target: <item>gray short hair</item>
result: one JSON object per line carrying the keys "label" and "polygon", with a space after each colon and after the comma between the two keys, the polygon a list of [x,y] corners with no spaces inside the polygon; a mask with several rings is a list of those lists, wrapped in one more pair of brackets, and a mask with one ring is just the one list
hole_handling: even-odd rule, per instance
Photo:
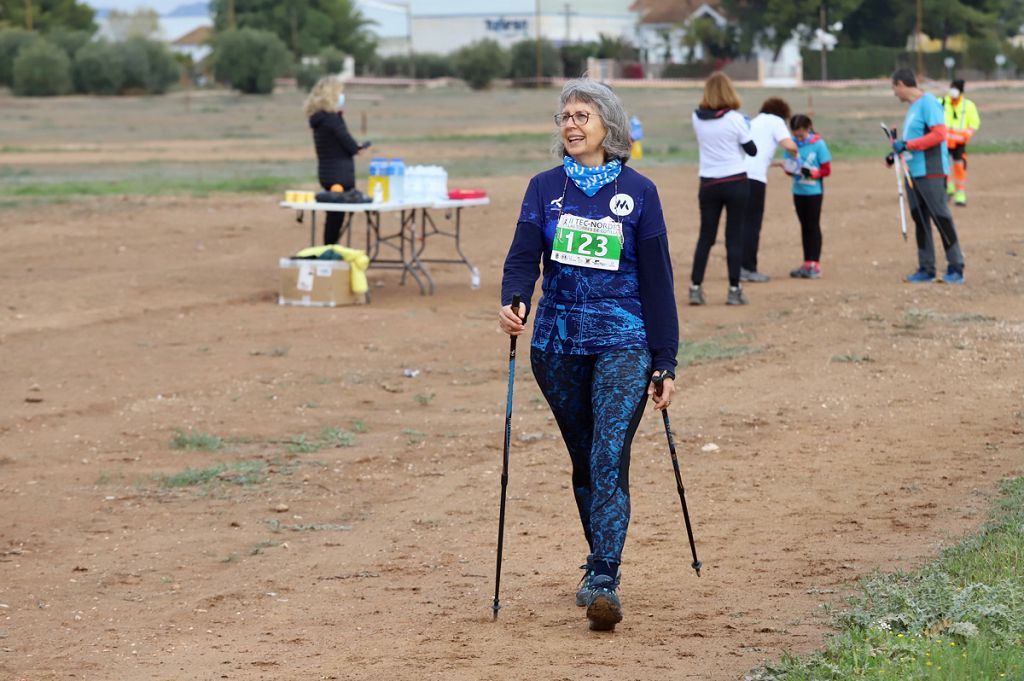
{"label": "gray short hair", "polygon": [[[596,108],[607,130],[607,134],[602,144],[605,152],[606,162],[617,158],[624,163],[630,159],[632,143],[629,120],[624,107],[618,96],[606,85],[597,81],[585,78],[571,79],[563,86],[560,96],[558,113],[562,111],[567,103],[574,101],[590,104]],[[557,131],[551,150],[560,161],[566,154],[560,131]]]}

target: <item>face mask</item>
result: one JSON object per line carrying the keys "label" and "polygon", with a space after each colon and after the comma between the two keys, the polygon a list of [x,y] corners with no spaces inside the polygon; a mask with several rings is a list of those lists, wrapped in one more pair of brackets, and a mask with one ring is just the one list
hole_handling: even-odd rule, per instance
{"label": "face mask", "polygon": [[961,93],[958,88],[950,88],[949,93],[949,94],[952,99],[958,99]]}
{"label": "face mask", "polygon": [[338,95],[337,106],[338,109],[342,109],[344,107],[345,101],[345,96],[343,93]]}

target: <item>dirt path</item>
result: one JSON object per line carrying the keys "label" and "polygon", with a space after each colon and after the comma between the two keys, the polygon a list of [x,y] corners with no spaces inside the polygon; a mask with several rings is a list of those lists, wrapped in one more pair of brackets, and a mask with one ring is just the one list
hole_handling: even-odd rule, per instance
{"label": "dirt path", "polygon": [[[423,298],[391,272],[373,273],[374,302],[334,311],[274,306],[277,258],[303,245],[306,233],[268,198],[121,199],[0,213],[0,284],[6,293],[0,321],[0,677],[7,679],[467,679],[733,679],[784,650],[811,651],[828,631],[819,605],[836,601],[859,574],[917,563],[980,522],[1000,477],[1022,473],[1024,298],[1020,156],[972,161],[971,207],[956,213],[968,261],[967,287],[901,285],[914,263],[913,247],[898,240],[891,177],[874,164],[839,165],[825,202],[825,278],[811,283],[783,276],[798,261],[799,235],[783,182],[772,178],[761,268],[777,278],[748,288],[750,306],[727,309],[722,247],[709,264],[708,308],[681,308],[684,338],[737,349],[732,359],[698,364],[681,372],[682,397],[673,408],[703,571],[693,577],[660,419],[646,415],[632,453],[633,520],[623,568],[624,621],[614,635],[592,634],[571,599],[585,549],[572,504],[565,454],[524,360],[518,378],[501,617],[490,623],[507,343],[495,330],[494,310],[500,266],[526,178],[491,178],[492,206],[469,214],[469,255],[483,270],[484,288],[470,291],[465,269],[436,267],[437,295]],[[688,272],[697,226],[693,168],[652,171],[666,205],[680,293]],[[216,464],[237,465],[206,486],[168,488],[155,478]],[[178,429],[212,433],[230,440],[219,452],[174,451],[168,443]],[[314,448],[324,426],[356,431],[354,446]]]}

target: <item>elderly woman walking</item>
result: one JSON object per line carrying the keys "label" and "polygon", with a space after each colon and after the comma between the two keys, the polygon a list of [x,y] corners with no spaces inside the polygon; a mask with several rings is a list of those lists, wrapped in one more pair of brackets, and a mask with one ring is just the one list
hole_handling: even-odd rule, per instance
{"label": "elderly woman walking", "polygon": [[[665,221],[655,184],[626,165],[630,155],[629,121],[620,99],[605,85],[583,78],[565,83],[554,119],[558,130],[554,150],[561,164],[532,178],[527,188],[513,239],[505,261],[499,322],[502,331],[516,337],[524,332],[535,284],[543,266],[542,295],[533,310],[532,371],[557,421],[571,460],[574,497],[589,550],[575,604],[586,607],[591,629],[610,630],[623,618],[618,591],[621,559],[630,517],[628,477],[631,444],[649,395],[658,410],[671,405],[678,344],[678,326]],[[518,311],[510,308],[514,294],[523,296]],[[658,377],[661,390],[656,392],[653,377]]]}

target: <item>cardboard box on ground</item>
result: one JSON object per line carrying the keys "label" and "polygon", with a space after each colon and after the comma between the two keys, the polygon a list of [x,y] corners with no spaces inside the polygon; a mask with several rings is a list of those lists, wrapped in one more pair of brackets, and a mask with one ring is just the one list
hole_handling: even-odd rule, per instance
{"label": "cardboard box on ground", "polygon": [[331,307],[366,303],[366,294],[353,293],[351,287],[350,264],[342,261],[282,258],[279,262],[280,267],[279,304],[304,306]]}

